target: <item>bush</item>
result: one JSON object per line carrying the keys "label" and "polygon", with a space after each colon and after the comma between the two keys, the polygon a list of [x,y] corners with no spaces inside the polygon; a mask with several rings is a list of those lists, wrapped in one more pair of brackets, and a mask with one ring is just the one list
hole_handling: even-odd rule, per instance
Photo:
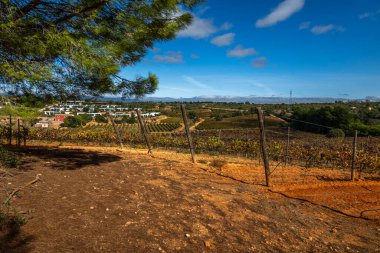
{"label": "bush", "polygon": [[133,115],[132,116],[128,118],[126,116],[125,118],[125,122],[129,124],[133,124],[137,123],[136,117]]}
{"label": "bush", "polygon": [[0,211],[0,231],[1,231],[6,227],[18,228],[26,224],[27,222],[27,218],[18,214],[11,214],[5,211],[1,210]]}
{"label": "bush", "polygon": [[12,152],[0,145],[0,165],[7,168],[12,168],[17,167],[18,163],[19,165],[19,160],[17,156]]}
{"label": "bush", "polygon": [[108,119],[107,119],[102,115],[96,115],[95,117],[95,121],[98,123],[108,123]]}
{"label": "bush", "polygon": [[83,115],[74,116],[70,116],[65,118],[64,123],[61,124],[62,127],[66,127],[75,128],[80,126],[84,126],[85,125],[92,120],[92,117],[90,115],[86,114],[81,114]]}
{"label": "bush", "polygon": [[23,216],[20,214],[16,212],[12,212],[9,210],[4,210],[7,208],[1,208],[0,211],[0,252],[11,252],[11,249],[14,249],[14,241],[18,241],[21,226],[25,225],[27,222],[27,217]]}
{"label": "bush", "polygon": [[331,138],[344,137],[345,137],[345,132],[343,130],[339,129],[333,129],[329,131],[327,136]]}

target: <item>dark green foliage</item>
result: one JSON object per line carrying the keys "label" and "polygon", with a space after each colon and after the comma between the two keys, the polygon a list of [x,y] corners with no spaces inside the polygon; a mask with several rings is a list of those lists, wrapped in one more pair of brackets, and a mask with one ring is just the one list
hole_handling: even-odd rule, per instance
{"label": "dark green foliage", "polygon": [[354,130],[358,130],[360,135],[365,135],[365,136],[369,135],[376,136],[380,136],[380,124],[372,125],[366,125],[360,122],[356,122],[352,124],[351,123],[349,130],[351,135],[353,135],[354,131]]}
{"label": "dark green foliage", "polygon": [[106,119],[103,115],[96,115],[95,117],[95,121],[98,123],[108,123],[107,117]]}
{"label": "dark green foliage", "polygon": [[61,127],[69,127],[74,128],[80,126],[81,126],[81,122],[80,119],[74,116],[69,116],[64,119],[64,123],[61,124]]}
{"label": "dark green foliage", "polygon": [[19,160],[17,156],[12,152],[7,149],[1,145],[0,146],[0,165],[6,168],[15,168],[19,164]]}
{"label": "dark green foliage", "polygon": [[43,108],[46,104],[50,104],[54,102],[53,98],[50,96],[46,96],[43,102],[39,97],[31,94],[23,94],[23,96],[20,96],[16,98],[17,103],[23,106],[28,107]]}
{"label": "dark green foliage", "polygon": [[188,118],[194,122],[198,122],[199,120],[199,118],[196,112],[192,111],[189,111],[191,112],[188,112]]}
{"label": "dark green foliage", "polygon": [[86,114],[81,114],[83,115],[74,116],[70,116],[65,118],[64,123],[61,124],[61,127],[68,127],[73,128],[86,125],[86,124],[92,120],[92,118],[90,115]]}
{"label": "dark green foliage", "polygon": [[214,115],[216,116],[214,117],[216,121],[222,121],[223,120],[223,116],[220,114],[216,114],[218,115]]}
{"label": "dark green foliage", "polygon": [[343,130],[339,129],[333,129],[329,131],[327,136],[332,138],[341,137],[345,137],[345,132]]}
{"label": "dark green foliage", "polygon": [[352,135],[356,129],[359,131],[361,135],[371,135],[380,136],[380,124],[374,124],[368,125],[361,122],[361,119],[368,119],[365,121],[369,122],[371,113],[366,113],[365,109],[361,109],[358,114],[351,111],[348,106],[325,106],[318,108],[304,106],[295,108],[294,111],[291,123],[292,127],[300,130],[318,133],[328,134],[331,128],[341,129],[345,134]]}
{"label": "dark green foliage", "polygon": [[5,227],[21,227],[21,226],[26,224],[27,220],[25,217],[19,215],[15,215],[9,214],[0,210],[0,230],[1,232],[4,228]]}
{"label": "dark green foliage", "polygon": [[192,16],[189,11],[203,0],[176,0],[172,1],[130,0],[62,0],[52,1],[30,0],[8,0],[0,2],[0,83],[9,84],[12,92],[16,94],[34,94],[40,97],[74,98],[83,95],[96,96],[109,93],[140,97],[145,94],[154,92],[157,87],[158,79],[153,73],[144,78],[139,76],[134,80],[128,80],[117,75],[121,68],[132,65],[140,61],[156,41],[166,41],[174,38],[177,32],[186,27],[192,21]]}
{"label": "dark green foliage", "polygon": [[126,123],[133,124],[137,123],[136,117],[134,115],[130,116],[132,117],[126,118]]}
{"label": "dark green foliage", "polygon": [[28,218],[20,214],[15,211],[11,211],[10,207],[8,206],[1,206],[0,209],[0,252],[12,252],[12,249],[15,249],[10,244],[19,234],[21,226],[26,225]]}
{"label": "dark green foliage", "polygon": [[[298,107],[294,109],[293,117],[292,118],[296,120],[292,122],[292,127],[301,130],[327,134],[330,130],[331,126],[333,128],[348,129],[348,126],[355,121],[355,115],[350,112],[347,108],[339,106],[335,106],[333,107],[329,106],[325,106],[320,108]],[[304,123],[303,121],[308,122],[313,124]],[[324,127],[318,125],[328,126]]]}

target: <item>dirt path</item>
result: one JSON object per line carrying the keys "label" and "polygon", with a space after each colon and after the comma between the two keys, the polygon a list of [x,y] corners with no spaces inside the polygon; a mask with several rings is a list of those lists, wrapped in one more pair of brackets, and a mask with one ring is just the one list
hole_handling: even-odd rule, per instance
{"label": "dirt path", "polygon": [[206,120],[202,118],[200,118],[198,122],[197,122],[192,126],[188,129],[191,131],[193,131],[197,129],[195,128]]}
{"label": "dirt path", "polygon": [[164,120],[168,118],[168,117],[164,115],[161,115],[157,117],[156,122],[158,124],[162,122]]}
{"label": "dirt path", "polygon": [[347,217],[327,209],[302,201],[287,198],[269,191],[263,186],[240,183],[202,170],[188,162],[154,158],[149,156],[131,152],[112,152],[102,153],[77,149],[68,149],[41,148],[22,151],[24,172],[13,177],[1,178],[0,196],[3,200],[4,193],[35,178],[36,174],[41,174],[42,181],[19,193],[12,203],[23,211],[32,210],[32,217],[22,230],[21,235],[8,245],[5,252],[214,252],[360,252],[374,252],[380,249],[380,239],[379,222]]}

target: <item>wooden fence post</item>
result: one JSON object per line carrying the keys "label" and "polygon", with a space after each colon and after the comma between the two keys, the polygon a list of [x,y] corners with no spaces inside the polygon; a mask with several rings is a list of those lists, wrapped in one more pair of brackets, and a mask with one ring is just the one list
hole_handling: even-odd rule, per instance
{"label": "wooden fence post", "polygon": [[28,128],[26,127],[24,121],[23,124],[23,141],[24,147],[26,147],[27,139],[28,132]]}
{"label": "wooden fence post", "polygon": [[358,132],[356,129],[355,132],[353,143],[352,157],[351,174],[351,180],[354,181],[355,179],[355,165],[356,159],[357,143],[357,138]]}
{"label": "wooden fence post", "polygon": [[287,130],[287,140],[286,147],[285,162],[285,166],[287,166],[289,157],[289,153],[290,139],[290,128],[288,125]]}
{"label": "wooden fence post", "polygon": [[150,142],[148,136],[147,130],[146,130],[144,122],[141,116],[141,113],[139,109],[137,109],[136,112],[137,112],[138,120],[140,125],[141,131],[143,135],[148,148],[148,154],[152,154],[152,147]]}
{"label": "wooden fence post", "polygon": [[21,128],[20,123],[20,119],[17,119],[17,146],[19,147],[21,144],[21,131],[20,126]]}
{"label": "wooden fence post", "polygon": [[186,114],[185,105],[183,104],[181,104],[181,110],[184,123],[187,137],[191,154],[192,158],[192,162],[194,163],[196,162],[195,157],[195,153],[193,144],[189,128],[188,123],[187,115]]}
{"label": "wooden fence post", "polygon": [[8,135],[9,141],[9,145],[13,144],[12,143],[12,117],[13,116],[9,115],[9,137]]}
{"label": "wooden fence post", "polygon": [[264,123],[263,112],[260,107],[257,108],[258,122],[260,130],[260,141],[261,151],[263,159],[265,171],[266,182],[266,186],[270,187],[270,173],[269,160],[266,148],[266,143],[265,132]]}
{"label": "wooden fence post", "polygon": [[114,121],[112,116],[108,117],[110,118],[112,125],[116,134],[117,138],[119,142],[119,144],[122,150],[124,147],[124,145],[123,145],[121,136],[119,130],[116,125]]}

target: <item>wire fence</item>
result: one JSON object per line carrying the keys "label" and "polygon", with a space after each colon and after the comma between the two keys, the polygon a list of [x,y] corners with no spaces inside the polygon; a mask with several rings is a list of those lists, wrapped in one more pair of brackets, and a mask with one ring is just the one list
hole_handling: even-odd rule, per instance
{"label": "wire fence", "polygon": [[[355,144],[352,137],[344,137],[330,138],[323,135],[303,132],[285,127],[272,127],[265,129],[266,139],[266,148],[271,167],[271,175],[284,173],[285,169],[294,166],[305,169],[338,169],[348,172],[353,168],[358,172],[358,177],[367,173],[377,176],[380,174],[380,138],[372,136],[359,136]],[[242,158],[251,166],[263,166],[263,161],[260,143],[260,132],[258,128],[240,129],[192,130],[191,135],[196,155],[205,154],[215,159]],[[51,141],[76,143],[80,145],[90,145],[111,146],[118,145],[119,141],[111,124],[102,124],[90,127],[78,128],[52,129],[31,128],[18,122],[10,127],[6,125],[2,126],[0,134],[3,143],[23,145],[24,140]],[[154,128],[149,128],[148,138],[153,148],[159,148],[176,151],[182,153],[190,153],[188,138],[185,130],[179,129],[168,132],[154,132]],[[138,125],[126,125],[116,125],[119,130],[121,138],[121,142],[132,147],[146,147],[146,141]],[[355,155],[353,149],[354,144],[356,146]]]}

